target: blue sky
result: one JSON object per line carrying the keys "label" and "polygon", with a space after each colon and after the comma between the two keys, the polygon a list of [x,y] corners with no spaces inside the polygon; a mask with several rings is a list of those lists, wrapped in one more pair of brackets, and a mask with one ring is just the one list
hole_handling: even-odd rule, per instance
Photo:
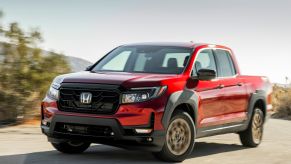
{"label": "blue sky", "polygon": [[266,75],[274,82],[285,83],[285,76],[291,77],[291,53],[289,49],[291,42],[291,1],[287,0],[282,0],[278,1],[274,0],[256,0],[252,1],[242,0],[221,0],[217,1],[211,0],[203,0],[199,1],[193,0],[124,0],[120,1],[108,0],[52,0],[48,1],[32,0],[0,0],[0,9],[5,11],[4,24],[14,21],[19,22],[21,26],[27,29],[34,27],[39,27],[44,35],[45,41],[41,46],[47,50],[53,50],[64,53],[68,55],[79,57],[94,62],[113,48],[121,44],[138,42],[159,41],[187,42],[192,40],[195,42],[206,42],[226,45],[232,48],[236,54],[243,74],[258,75]]}

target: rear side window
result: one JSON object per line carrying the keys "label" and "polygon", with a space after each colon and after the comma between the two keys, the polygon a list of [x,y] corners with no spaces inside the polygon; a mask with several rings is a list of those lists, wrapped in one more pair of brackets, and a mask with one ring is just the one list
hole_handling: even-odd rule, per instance
{"label": "rear side window", "polygon": [[218,66],[218,77],[227,77],[234,76],[236,73],[234,65],[231,57],[229,52],[224,50],[215,50],[215,55],[217,60]]}
{"label": "rear side window", "polygon": [[213,53],[212,54],[212,50],[208,49],[201,51],[198,55],[195,61],[195,64],[193,70],[196,70],[192,72],[193,77],[194,76],[197,76],[197,72],[201,69],[208,69],[212,70],[217,71],[216,69],[216,65]]}

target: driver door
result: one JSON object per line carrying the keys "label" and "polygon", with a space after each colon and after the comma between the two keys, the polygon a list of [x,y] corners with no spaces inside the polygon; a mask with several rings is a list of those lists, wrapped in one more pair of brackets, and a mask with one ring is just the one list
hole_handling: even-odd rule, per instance
{"label": "driver door", "polygon": [[[198,121],[198,127],[206,127],[214,125],[216,125],[216,121],[215,117],[223,114],[223,113],[222,109],[221,111],[222,105],[220,101],[222,95],[221,92],[221,87],[219,86],[220,82],[218,78],[214,78],[216,79],[205,81],[199,80],[199,81],[195,89],[195,90],[198,95],[200,99],[199,108],[198,107],[199,112]],[[197,72],[201,69],[209,69],[213,70],[217,72],[217,68],[215,58],[212,49],[205,49],[200,52],[200,53],[196,55],[192,76],[197,76]]]}

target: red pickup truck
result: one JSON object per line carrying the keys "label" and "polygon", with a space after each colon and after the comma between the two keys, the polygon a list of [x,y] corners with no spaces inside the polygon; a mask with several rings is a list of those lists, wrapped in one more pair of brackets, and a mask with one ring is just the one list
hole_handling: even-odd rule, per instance
{"label": "red pickup truck", "polygon": [[110,52],[93,65],[89,67],[83,72],[60,75],[54,79],[48,92],[41,105],[41,128],[43,133],[48,136],[48,139],[57,150],[64,153],[80,153],[84,151],[93,143],[106,144],[131,149],[140,149],[150,151],[158,158],[165,161],[183,161],[192,152],[196,138],[228,133],[237,133],[240,137],[243,146],[256,147],[261,143],[263,132],[263,127],[267,113],[272,108],[271,98],[272,87],[267,77],[241,75],[234,55],[231,49],[224,46],[208,44],[180,43],[142,43],[125,45],[116,48]]}

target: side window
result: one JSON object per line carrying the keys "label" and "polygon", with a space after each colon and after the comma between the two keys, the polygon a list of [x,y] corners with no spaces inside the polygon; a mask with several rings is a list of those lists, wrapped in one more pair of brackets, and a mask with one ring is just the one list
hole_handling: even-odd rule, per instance
{"label": "side window", "polygon": [[195,76],[197,76],[197,72],[201,69],[209,69],[217,71],[216,70],[216,65],[214,57],[212,50],[208,49],[206,50],[204,50],[200,52],[196,58],[192,74]]}
{"label": "side window", "polygon": [[101,70],[118,71],[124,71],[125,66],[131,53],[131,51],[123,51],[112,59],[101,68]]}
{"label": "side window", "polygon": [[215,54],[217,59],[218,65],[218,77],[227,77],[234,76],[236,73],[234,65],[231,57],[229,52],[224,50],[215,50]]}

